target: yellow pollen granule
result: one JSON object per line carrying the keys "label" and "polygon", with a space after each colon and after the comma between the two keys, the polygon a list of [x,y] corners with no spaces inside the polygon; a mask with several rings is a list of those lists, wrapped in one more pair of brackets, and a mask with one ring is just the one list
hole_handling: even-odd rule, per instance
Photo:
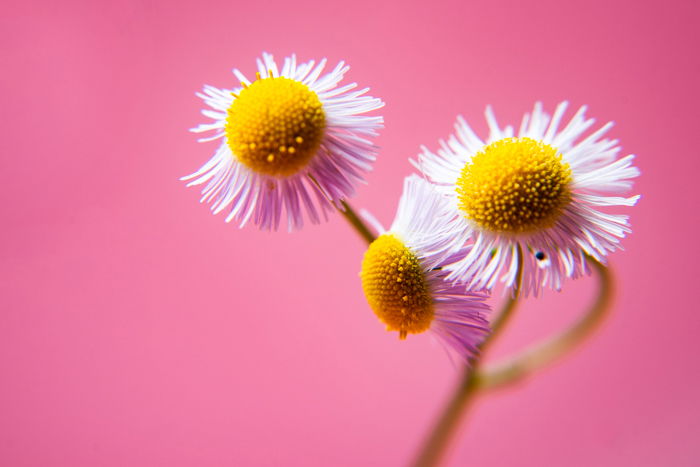
{"label": "yellow pollen granule", "polygon": [[405,339],[408,333],[421,333],[429,328],[434,316],[432,297],[423,271],[416,255],[392,234],[383,234],[372,243],[365,254],[360,275],[364,292],[372,310],[385,325],[389,331],[398,331],[400,339]]}
{"label": "yellow pollen granule", "polygon": [[322,104],[317,95],[305,85],[297,81],[283,77],[259,79],[239,92],[229,109],[225,129],[228,144],[235,157],[243,164],[255,172],[275,176],[291,176],[307,165],[319,149],[324,131],[326,122]]}
{"label": "yellow pollen granule", "polygon": [[459,205],[466,217],[485,229],[493,232],[515,234],[533,232],[553,226],[571,199],[570,185],[572,181],[571,169],[554,147],[530,138],[504,138],[486,146],[465,165],[456,184]]}

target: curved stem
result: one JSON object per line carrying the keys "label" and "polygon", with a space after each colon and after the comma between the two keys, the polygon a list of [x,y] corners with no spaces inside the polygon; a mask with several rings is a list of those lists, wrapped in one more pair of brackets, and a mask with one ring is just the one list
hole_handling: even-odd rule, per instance
{"label": "curved stem", "polygon": [[355,212],[349,204],[345,201],[341,199],[341,203],[344,209],[338,209],[339,211],[355,230],[359,233],[361,237],[369,243],[372,243],[376,238],[375,236],[362,220]]}
{"label": "curved stem", "polygon": [[[422,448],[414,464],[415,467],[428,467],[438,465],[445,453],[446,449],[467,409],[481,385],[481,377],[478,368],[478,361],[473,359],[471,368],[465,368],[462,378],[452,397],[443,411],[434,429]],[[518,245],[517,254],[518,268],[516,274],[516,282],[511,295],[506,302],[491,327],[492,331],[488,338],[479,346],[482,355],[500,333],[514,313],[521,293],[523,263],[522,250]]]}
{"label": "curved stem", "polygon": [[[499,388],[516,382],[547,365],[579,345],[598,328],[606,316],[612,302],[614,291],[612,275],[607,267],[588,255],[587,260],[593,265],[599,276],[600,291],[591,309],[571,327],[554,337],[504,362],[483,370],[479,370],[478,361],[472,361],[472,368],[466,368],[463,376],[454,394],[442,414],[435,428],[426,442],[413,465],[417,467],[427,467],[437,465],[443,457],[445,450],[461,419],[477,393]],[[516,273],[516,283],[512,295],[507,299],[492,325],[492,332],[480,347],[482,355],[488,349],[513,315],[519,301],[522,284],[522,250],[518,248],[518,269]],[[338,209],[354,229],[370,244],[376,237],[346,201],[341,201],[343,209]]]}
{"label": "curved stem", "polygon": [[517,268],[515,285],[509,296],[494,320],[491,325],[491,332],[487,339],[480,345],[481,354],[483,355],[503,329],[513,315],[518,304],[521,292],[523,268],[522,266],[523,256],[522,248],[518,244],[517,249],[518,270]]}
{"label": "curved stem", "polygon": [[457,428],[462,417],[473,399],[473,395],[477,392],[478,386],[478,380],[476,371],[472,368],[466,368],[464,375],[453,396],[443,411],[441,416],[437,424],[429,437],[423,446],[413,465],[415,467],[428,467],[437,465],[443,456],[449,441]]}
{"label": "curved stem", "polygon": [[542,343],[535,346],[510,359],[491,368],[483,370],[479,377],[479,389],[483,391],[492,389],[515,383],[535,371],[551,363],[580,344],[600,326],[606,316],[612,302],[614,291],[612,276],[609,269],[593,258],[588,256],[589,261],[598,272],[600,291],[591,309],[572,326],[559,334]]}

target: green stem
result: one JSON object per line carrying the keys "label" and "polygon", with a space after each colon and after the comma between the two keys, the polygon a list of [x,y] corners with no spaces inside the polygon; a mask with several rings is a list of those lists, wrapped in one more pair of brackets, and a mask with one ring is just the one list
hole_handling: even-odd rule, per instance
{"label": "green stem", "polygon": [[[344,200],[340,200],[342,208],[337,208],[338,210],[348,222],[368,244],[371,244],[376,238],[372,232],[355,212],[351,206]],[[319,190],[328,200],[332,204],[337,207],[337,206],[328,196],[316,179],[310,173],[308,177],[316,186]]]}
{"label": "green stem", "polygon": [[341,203],[344,209],[339,209],[339,211],[356,231],[358,232],[361,237],[369,243],[372,243],[376,238],[369,228],[367,227],[361,219],[347,202],[341,199]]}
{"label": "green stem", "polygon": [[587,257],[589,261],[597,272],[599,277],[599,293],[594,303],[588,312],[578,320],[575,324],[559,334],[540,344],[536,345],[512,358],[482,371],[479,378],[480,382],[479,389],[483,391],[493,389],[512,384],[523,379],[528,375],[548,365],[563,355],[569,352],[586,340],[602,323],[607,315],[614,295],[614,287],[611,271],[592,257]]}
{"label": "green stem", "polygon": [[[452,435],[458,425],[461,418],[476,394],[509,385],[519,381],[535,371],[541,369],[578,346],[599,327],[607,315],[611,305],[614,292],[613,280],[609,269],[593,258],[587,258],[599,275],[599,293],[591,309],[572,326],[561,333],[541,344],[537,345],[510,359],[493,367],[482,370],[475,363],[471,371],[467,370],[461,382],[415,464],[416,467],[427,467],[437,465],[441,459]],[[482,352],[492,342],[512,314],[518,300],[522,271],[518,271],[518,286],[513,296],[507,301],[498,317],[494,322],[492,335],[482,345]]]}
{"label": "green stem", "polygon": [[443,411],[441,416],[437,424],[421,450],[416,460],[413,465],[415,467],[427,467],[437,465],[445,453],[445,449],[455,430],[459,425],[460,420],[473,399],[473,395],[478,391],[478,381],[477,374],[473,369],[466,368],[464,375],[451,399]]}
{"label": "green stem", "polygon": [[[608,313],[614,293],[612,275],[606,267],[592,257],[586,257],[598,274],[600,290],[595,302],[588,312],[572,326],[558,335],[541,344],[535,346],[504,362],[485,369],[480,370],[478,361],[472,361],[472,368],[466,368],[455,393],[443,412],[434,430],[423,447],[414,465],[418,467],[432,467],[439,463],[461,419],[477,394],[512,384],[547,365],[577,347],[599,327]],[[492,325],[492,332],[480,347],[482,356],[491,345],[513,315],[519,301],[522,284],[522,250],[518,248],[518,269],[513,294],[507,299]],[[341,201],[343,210],[339,210],[354,229],[370,244],[376,237],[354,211],[348,203]]]}
{"label": "green stem", "polygon": [[[449,442],[453,438],[460,421],[480,387],[480,374],[478,370],[479,360],[471,360],[472,366],[464,369],[463,375],[452,397],[443,411],[434,429],[424,444],[414,464],[415,467],[430,467],[438,465],[444,455]],[[518,268],[516,275],[516,282],[512,293],[497,316],[492,325],[492,331],[488,338],[479,346],[482,355],[500,333],[515,311],[520,295],[522,284],[522,264],[523,260],[521,248],[518,246],[517,254]]]}
{"label": "green stem", "polygon": [[516,272],[516,278],[515,285],[496,317],[491,324],[491,332],[487,339],[480,345],[480,350],[482,355],[484,354],[504,328],[509,321],[518,305],[522,286],[522,282],[523,266],[522,268],[523,254],[522,249],[519,244],[517,247],[517,253],[518,268]]}

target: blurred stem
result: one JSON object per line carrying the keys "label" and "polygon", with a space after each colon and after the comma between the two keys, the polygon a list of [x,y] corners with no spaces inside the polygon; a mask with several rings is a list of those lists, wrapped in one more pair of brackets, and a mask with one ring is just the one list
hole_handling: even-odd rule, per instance
{"label": "blurred stem", "polygon": [[516,273],[516,277],[515,286],[511,292],[491,325],[491,332],[488,338],[480,345],[480,353],[483,355],[503,329],[513,315],[519,301],[522,285],[522,279],[523,269],[522,265],[523,259],[523,255],[522,248],[518,244],[517,253],[518,267]]}
{"label": "blurred stem", "polygon": [[591,256],[586,258],[596,271],[599,279],[599,293],[594,303],[587,313],[566,330],[542,343],[538,344],[503,362],[496,364],[492,367],[481,370],[479,378],[479,389],[483,391],[490,390],[518,382],[530,374],[546,366],[572,350],[583,342],[596,331],[608,314],[614,294],[614,283],[611,271]]}
{"label": "blurred stem", "polygon": [[473,368],[465,368],[464,375],[451,399],[445,408],[430,436],[424,444],[417,458],[413,465],[415,467],[426,467],[438,465],[445,452],[447,445],[459,424],[460,420],[465,413],[478,389],[478,373],[475,371],[476,367],[476,362]]}
{"label": "blurred stem", "polygon": [[349,204],[346,201],[342,200],[339,202],[341,202],[343,209],[338,209],[339,211],[349,223],[359,234],[369,244],[373,242],[376,238],[369,228],[365,224],[359,216],[355,212]]}
{"label": "blurred stem", "polygon": [[[551,363],[572,350],[583,342],[596,331],[608,314],[614,293],[613,277],[611,271],[593,257],[587,256],[587,260],[597,272],[599,280],[599,292],[593,305],[582,317],[566,330],[544,342],[536,345],[505,361],[483,369],[479,368],[479,360],[471,360],[471,368],[467,367],[454,394],[445,408],[430,436],[422,448],[414,464],[415,467],[430,467],[438,465],[463,416],[477,394],[513,384]],[[522,286],[522,272],[523,250],[518,246],[518,267],[512,295],[508,297],[491,326],[492,332],[480,347],[482,357],[509,321],[518,305]],[[340,201],[343,209],[337,208],[348,222],[368,243],[372,243],[376,237],[346,201]]]}
{"label": "blurred stem", "polygon": [[[445,453],[446,449],[455,433],[460,421],[480,387],[481,374],[478,369],[479,361],[475,359],[471,361],[471,367],[466,367],[460,382],[437,422],[436,426],[423,446],[414,464],[415,467],[429,467],[438,465]],[[492,331],[488,338],[481,344],[480,351],[482,355],[499,334],[514,313],[519,299],[522,286],[522,276],[523,262],[522,249],[518,245],[517,254],[517,262],[518,266],[515,285],[511,294],[492,324]]]}
{"label": "blurred stem", "polygon": [[[461,417],[477,394],[506,386],[522,380],[527,376],[551,363],[572,350],[586,340],[601,324],[608,314],[614,293],[613,279],[610,270],[589,255],[587,259],[599,276],[599,292],[594,303],[585,315],[564,331],[541,344],[536,345],[504,362],[482,370],[475,363],[471,371],[467,370],[463,379],[415,464],[416,467],[437,466],[443,456],[449,441]],[[514,308],[518,297],[517,293],[513,298],[504,304],[503,310],[494,323],[494,333],[482,346],[482,350],[490,343],[512,313],[510,306]],[[518,290],[521,284],[519,276]]]}

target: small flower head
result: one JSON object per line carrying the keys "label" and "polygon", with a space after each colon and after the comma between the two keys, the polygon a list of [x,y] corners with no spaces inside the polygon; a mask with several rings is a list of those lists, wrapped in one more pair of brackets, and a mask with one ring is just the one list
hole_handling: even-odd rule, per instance
{"label": "small flower head", "polygon": [[434,304],[425,272],[417,255],[392,233],[384,233],[371,244],[364,257],[361,275],[364,292],[371,307],[389,331],[398,331],[400,338],[405,339],[408,333],[417,334],[429,329],[435,315]]}
{"label": "small flower head", "polygon": [[200,96],[210,108],[202,113],[215,121],[193,128],[195,132],[212,131],[213,135],[202,140],[223,139],[211,160],[193,174],[182,178],[190,181],[188,185],[204,184],[202,202],[210,202],[214,214],[228,209],[227,222],[232,220],[242,226],[251,221],[262,229],[276,231],[285,210],[288,230],[302,228],[304,212],[314,224],[325,218],[332,204],[353,195],[357,184],[364,181],[364,173],[371,169],[376,149],[369,140],[382,125],[382,117],[362,115],[383,106],[381,100],[364,95],[368,89],[354,91],[356,83],[337,86],[349,68],[342,61],[330,73],[322,74],[326,61],[297,64],[295,56],[286,59],[280,71],[270,54],[262,54],[255,80],[250,82],[238,69],[233,71],[242,86],[232,89],[222,89],[206,86]]}
{"label": "small flower head", "polygon": [[608,124],[584,138],[580,139],[595,121],[584,117],[585,106],[581,108],[563,129],[558,128],[568,104],[562,102],[550,118],[537,103],[532,114],[526,114],[516,138],[511,127],[500,129],[489,107],[486,115],[490,130],[489,138],[482,142],[460,116],[455,126],[456,132],[435,154],[424,148],[416,165],[447,198],[460,221],[452,234],[460,242],[472,245],[470,253],[454,264],[447,266],[451,278],[466,281],[477,287],[492,288],[499,277],[508,286],[513,286],[519,267],[523,270],[523,294],[536,293],[545,285],[559,290],[565,277],[575,278],[586,272],[586,254],[604,262],[607,253],[618,249],[620,239],[630,232],[627,216],[603,212],[606,207],[634,205],[639,197],[621,197],[616,195],[629,189],[639,172],[632,164],[633,156],[616,158],[620,149],[615,140],[600,139],[613,124]]}
{"label": "small flower head", "polygon": [[387,330],[398,332],[401,339],[405,339],[408,335],[431,331],[462,359],[467,360],[477,352],[477,346],[488,332],[486,297],[484,293],[468,291],[464,286],[446,280],[447,273],[442,267],[461,258],[467,251],[451,242],[447,235],[453,228],[454,217],[446,200],[426,181],[416,176],[411,176],[406,179],[396,218],[390,230],[382,233],[369,247],[364,256],[360,275],[364,292],[370,306]]}

